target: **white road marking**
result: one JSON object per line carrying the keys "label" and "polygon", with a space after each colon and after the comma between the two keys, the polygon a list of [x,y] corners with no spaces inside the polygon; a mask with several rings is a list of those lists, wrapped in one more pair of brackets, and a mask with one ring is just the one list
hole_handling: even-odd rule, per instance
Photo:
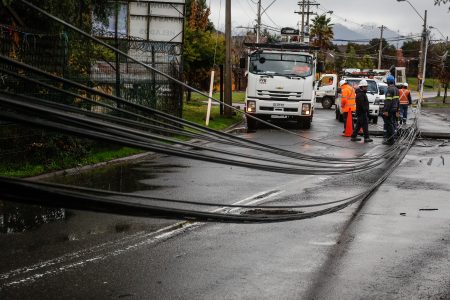
{"label": "white road marking", "polygon": [[[66,254],[59,257],[29,266],[20,268],[1,274],[0,275],[0,290],[5,287],[16,286],[22,284],[30,283],[48,276],[55,275],[76,268],[82,267],[89,263],[100,261],[112,257],[117,256],[142,247],[167,240],[184,232],[202,226],[207,223],[197,222],[192,223],[183,221],[163,228],[151,233],[140,232],[120,239],[103,243],[93,247]],[[261,192],[236,202],[232,205],[255,205],[284,192],[277,190],[270,190]],[[227,213],[241,209],[223,207],[212,211],[217,212],[223,211]],[[118,244],[124,244],[118,248]]]}

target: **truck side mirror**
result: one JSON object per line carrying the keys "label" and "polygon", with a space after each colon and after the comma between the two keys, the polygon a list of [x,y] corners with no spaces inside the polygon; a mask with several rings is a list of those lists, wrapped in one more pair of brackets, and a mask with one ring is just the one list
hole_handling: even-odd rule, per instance
{"label": "truck side mirror", "polygon": [[324,62],[318,62],[316,67],[316,71],[317,73],[321,73],[325,71],[325,66]]}
{"label": "truck side mirror", "polygon": [[241,69],[245,69],[246,67],[246,63],[247,59],[244,57],[242,58],[240,58],[239,63],[239,65]]}

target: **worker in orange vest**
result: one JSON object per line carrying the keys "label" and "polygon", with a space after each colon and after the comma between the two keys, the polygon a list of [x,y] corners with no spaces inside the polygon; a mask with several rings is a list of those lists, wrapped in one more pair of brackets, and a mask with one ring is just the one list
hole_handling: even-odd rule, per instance
{"label": "worker in orange vest", "polygon": [[344,118],[344,131],[345,133],[346,126],[346,122],[348,115],[348,113],[353,113],[356,109],[356,104],[355,100],[356,96],[355,90],[352,86],[347,83],[345,79],[340,80],[341,92],[341,106]]}
{"label": "worker in orange vest", "polygon": [[404,83],[403,82],[402,87],[399,91],[399,95],[400,113],[400,124],[406,124],[407,119],[408,107],[408,106],[412,104],[411,92],[408,89],[408,83]]}

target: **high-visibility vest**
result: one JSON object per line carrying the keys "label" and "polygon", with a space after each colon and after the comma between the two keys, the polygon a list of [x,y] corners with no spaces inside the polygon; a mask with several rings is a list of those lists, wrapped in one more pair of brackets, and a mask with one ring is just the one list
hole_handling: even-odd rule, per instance
{"label": "high-visibility vest", "polygon": [[342,89],[341,96],[342,94],[341,101],[342,112],[352,112],[356,110],[356,101],[355,103],[356,94],[354,88],[347,84],[346,84],[342,86],[341,91]]}
{"label": "high-visibility vest", "polygon": [[401,105],[409,105],[408,95],[409,96],[410,95],[410,91],[407,89],[400,89],[399,92],[399,100]]}

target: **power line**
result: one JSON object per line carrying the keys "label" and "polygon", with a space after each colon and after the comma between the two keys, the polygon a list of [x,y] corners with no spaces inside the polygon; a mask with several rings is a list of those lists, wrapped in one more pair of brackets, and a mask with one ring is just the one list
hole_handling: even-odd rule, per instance
{"label": "power line", "polygon": [[[327,10],[329,9],[325,8],[318,7],[318,9],[319,9],[326,13],[331,11],[333,13],[329,13],[336,18],[343,20],[344,22],[351,23],[360,27],[367,30],[375,30],[381,25],[372,25],[362,24],[354,21],[346,17],[343,17],[337,14],[332,10]],[[402,36],[407,36],[411,34],[408,34],[402,33]],[[396,31],[401,33],[401,31],[399,30],[394,30]]]}

